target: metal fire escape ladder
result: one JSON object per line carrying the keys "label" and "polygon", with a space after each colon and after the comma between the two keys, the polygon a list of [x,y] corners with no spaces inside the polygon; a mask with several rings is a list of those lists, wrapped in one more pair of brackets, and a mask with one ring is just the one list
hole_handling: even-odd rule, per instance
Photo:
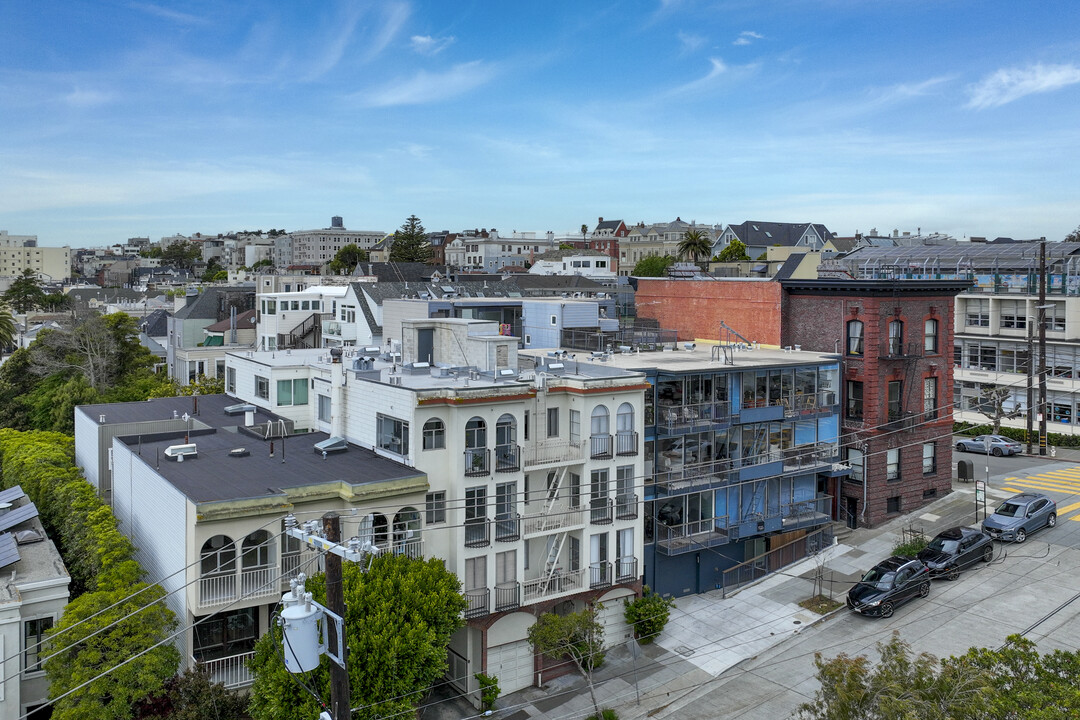
{"label": "metal fire escape ladder", "polygon": [[544,574],[541,585],[540,592],[541,596],[546,595],[551,587],[558,570],[558,561],[565,543],[567,532],[561,532],[550,536],[547,542],[547,554]]}

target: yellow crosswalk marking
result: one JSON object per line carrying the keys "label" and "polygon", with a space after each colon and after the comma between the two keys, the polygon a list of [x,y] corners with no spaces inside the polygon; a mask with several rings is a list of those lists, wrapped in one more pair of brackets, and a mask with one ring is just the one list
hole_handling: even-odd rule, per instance
{"label": "yellow crosswalk marking", "polygon": [[1058,509],[1058,514],[1063,515],[1078,509],[1080,509],[1080,502],[1076,502]]}
{"label": "yellow crosswalk marking", "polygon": [[1019,482],[1014,484],[1024,487],[1036,489],[1050,490],[1072,494],[1080,493],[1080,487],[1047,481],[1031,481],[1027,482]]}
{"label": "yellow crosswalk marking", "polygon": [[1022,491],[1013,488],[1007,487],[1002,487],[1001,490],[1014,493],[1018,493]]}

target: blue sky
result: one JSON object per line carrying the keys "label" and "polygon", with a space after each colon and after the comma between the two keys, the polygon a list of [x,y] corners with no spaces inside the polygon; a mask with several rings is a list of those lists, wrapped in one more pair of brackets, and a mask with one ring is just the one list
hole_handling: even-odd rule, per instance
{"label": "blue sky", "polygon": [[1073,2],[973,0],[749,0],[637,2],[102,2],[0,0],[0,229],[39,236],[42,245],[102,245],[133,237],[264,228],[311,229],[341,214],[348,228],[392,231],[414,212],[428,229],[575,230],[599,217],[650,222],[680,218],[715,224],[755,220],[824,223],[835,232],[917,230],[969,235],[1061,238],[1080,223],[1080,13]]}

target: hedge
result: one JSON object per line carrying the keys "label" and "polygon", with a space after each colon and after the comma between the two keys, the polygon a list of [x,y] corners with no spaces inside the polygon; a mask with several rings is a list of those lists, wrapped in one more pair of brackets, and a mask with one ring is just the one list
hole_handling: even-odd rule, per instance
{"label": "hedge", "polygon": [[[954,424],[953,433],[971,436],[986,434],[994,434],[993,424],[976,424],[959,422]],[[1047,446],[1062,447],[1080,447],[1080,435],[1069,435],[1057,433],[1047,433]],[[1003,427],[996,434],[1026,443],[1027,435],[1025,428]],[[1038,445],[1038,430],[1037,425],[1033,432],[1032,441],[1033,448]]]}

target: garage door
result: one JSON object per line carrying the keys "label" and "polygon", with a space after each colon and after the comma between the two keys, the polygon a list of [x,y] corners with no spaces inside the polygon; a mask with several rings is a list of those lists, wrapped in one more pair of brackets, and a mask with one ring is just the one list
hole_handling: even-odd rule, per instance
{"label": "garage door", "polygon": [[533,672],[534,664],[532,647],[528,640],[524,640],[491,647],[488,649],[487,662],[487,674],[496,677],[502,694],[524,689],[533,685]]}
{"label": "garage door", "polygon": [[624,643],[632,637],[632,627],[625,622],[623,599],[617,598],[604,601],[604,607],[598,613],[598,620],[604,628],[604,635],[605,647],[609,648]]}

